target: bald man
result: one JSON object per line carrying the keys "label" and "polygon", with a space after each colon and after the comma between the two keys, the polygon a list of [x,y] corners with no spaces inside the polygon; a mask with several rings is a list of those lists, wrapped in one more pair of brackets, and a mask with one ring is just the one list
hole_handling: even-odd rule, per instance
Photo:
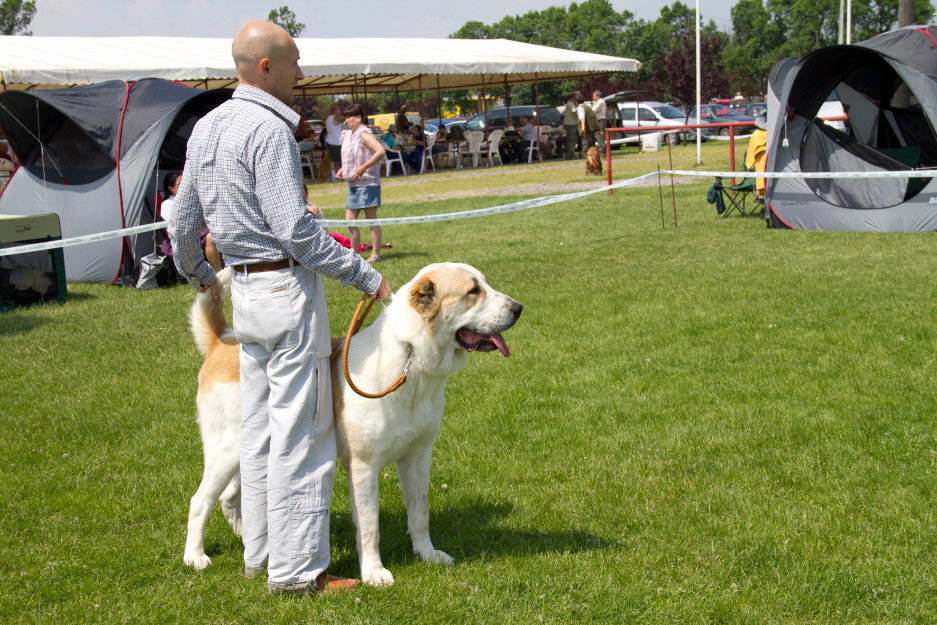
{"label": "bald man", "polygon": [[[240,467],[245,576],[252,577],[266,570],[271,593],[321,593],[353,587],[357,582],[328,576],[330,503],[334,483],[336,455],[329,369],[330,337],[322,277],[335,279],[382,299],[391,292],[388,283],[360,255],[347,253],[305,210],[299,148],[293,136],[300,117],[291,107],[293,87],[301,77],[298,47],[286,31],[271,22],[249,22],[240,28],[231,45],[240,83],[230,99],[197,122],[188,143],[186,163],[171,223],[176,266],[194,288],[218,294],[215,274],[200,252],[198,233],[203,221],[207,224],[219,250],[233,270],[231,287],[235,335],[240,345],[241,442]],[[187,546],[185,563],[194,563]]]}

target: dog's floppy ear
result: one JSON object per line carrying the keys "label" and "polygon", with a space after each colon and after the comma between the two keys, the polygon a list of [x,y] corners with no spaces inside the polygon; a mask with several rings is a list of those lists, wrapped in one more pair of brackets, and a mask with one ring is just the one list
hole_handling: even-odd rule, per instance
{"label": "dog's floppy ear", "polygon": [[411,305],[420,313],[425,315],[434,312],[437,298],[436,285],[430,277],[426,276],[421,279],[413,288],[410,294]]}

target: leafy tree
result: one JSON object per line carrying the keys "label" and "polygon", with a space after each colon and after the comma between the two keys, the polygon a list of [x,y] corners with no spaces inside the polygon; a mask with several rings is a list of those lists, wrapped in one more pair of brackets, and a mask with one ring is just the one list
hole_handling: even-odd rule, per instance
{"label": "leafy tree", "polygon": [[268,16],[267,20],[276,24],[282,27],[294,38],[299,36],[305,30],[305,24],[298,22],[296,14],[289,9],[288,6],[283,6],[278,9],[271,10]]}
{"label": "leafy tree", "polygon": [[36,10],[35,0],[29,0],[25,2],[22,0],[3,0],[0,3],[0,34],[7,35],[32,35],[32,32],[26,30],[35,14]]}
{"label": "leafy tree", "polygon": [[[679,41],[672,44],[667,54],[655,59],[653,74],[647,86],[648,90],[653,97],[683,106],[691,107],[695,105],[696,97],[696,54],[695,33],[684,33]],[[726,94],[728,90],[728,82],[722,56],[728,37],[723,33],[713,33],[700,38],[700,50],[701,82],[700,89],[702,101]]]}
{"label": "leafy tree", "polygon": [[[507,16],[498,22],[490,25],[475,21],[469,22],[449,37],[453,38],[502,38],[540,45],[618,56],[635,57],[628,49],[634,38],[628,36],[631,30],[644,24],[627,11],[617,12],[608,0],[586,0],[580,3],[573,3],[567,8],[554,6],[540,11],[531,11],[523,15]],[[543,104],[562,104],[573,89],[589,89],[589,86],[572,81],[554,81],[539,83],[539,101]],[[510,88],[509,94],[505,94],[504,89],[496,87],[487,90],[489,94],[501,97],[509,96],[516,103],[534,103],[534,85],[517,85]],[[616,82],[619,87],[625,83],[622,76]]]}
{"label": "leafy tree", "polygon": [[762,94],[766,92],[768,73],[779,57],[775,51],[784,43],[785,28],[780,19],[770,14],[764,6],[761,0],[739,0],[731,10],[733,34],[724,54],[729,80],[729,93]]}
{"label": "leafy tree", "polygon": [[[774,63],[782,57],[799,57],[819,48],[837,43],[839,32],[839,0],[739,0],[732,9],[733,34],[724,55],[732,91],[747,94],[763,94],[766,89],[767,76]],[[852,41],[861,41],[894,28],[897,22],[898,0],[852,0]],[[935,11],[929,0],[918,0],[915,4],[915,18],[918,23],[927,23]]]}

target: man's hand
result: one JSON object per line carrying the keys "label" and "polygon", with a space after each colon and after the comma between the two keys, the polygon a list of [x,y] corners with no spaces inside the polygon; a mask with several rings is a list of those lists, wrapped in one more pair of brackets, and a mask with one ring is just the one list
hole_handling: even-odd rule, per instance
{"label": "man's hand", "polygon": [[196,289],[200,294],[211,288],[212,299],[216,300],[220,299],[220,289],[216,279],[209,285],[202,284]]}
{"label": "man's hand", "polygon": [[382,277],[381,282],[378,289],[375,293],[370,294],[372,297],[382,301],[391,294],[391,289],[386,280]]}

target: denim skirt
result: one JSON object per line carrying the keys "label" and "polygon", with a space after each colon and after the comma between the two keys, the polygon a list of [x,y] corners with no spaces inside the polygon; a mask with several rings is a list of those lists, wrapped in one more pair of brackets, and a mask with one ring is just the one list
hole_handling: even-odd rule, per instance
{"label": "denim skirt", "polygon": [[381,206],[381,185],[370,185],[368,186],[350,186],[348,192],[346,206],[347,209],[361,209]]}

